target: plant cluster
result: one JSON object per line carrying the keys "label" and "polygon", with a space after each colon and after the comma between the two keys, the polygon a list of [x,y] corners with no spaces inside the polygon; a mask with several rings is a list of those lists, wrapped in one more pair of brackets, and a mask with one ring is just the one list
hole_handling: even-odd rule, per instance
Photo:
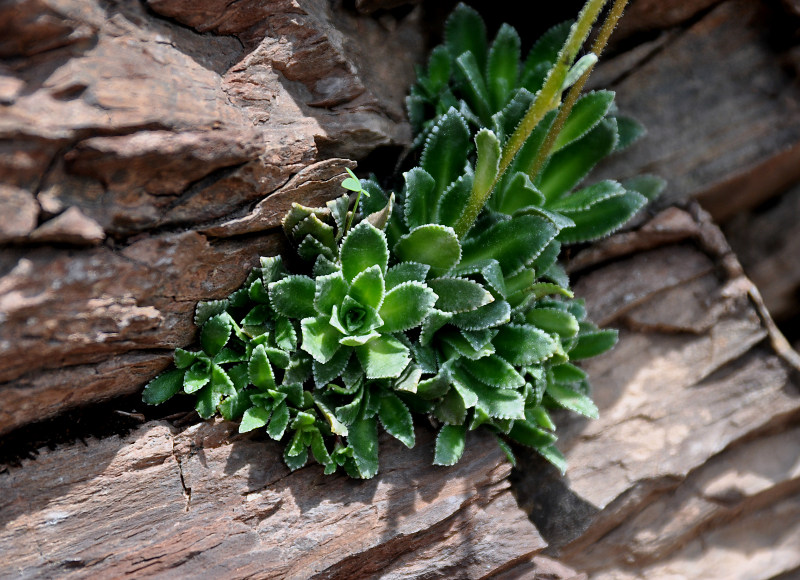
{"label": "plant cluster", "polygon": [[419,165],[404,174],[404,187],[389,194],[374,180],[359,180],[352,174],[341,185],[357,195],[354,205],[346,194],[316,209],[295,204],[282,223],[294,251],[284,257],[263,258],[242,287],[226,299],[198,304],[195,320],[200,330],[200,351],[175,351],[175,367],[147,384],[144,401],[159,404],[179,392],[196,395],[198,414],[240,421],[240,433],[263,427],[271,438],[286,441],[284,459],[292,470],[305,465],[311,454],[329,474],[341,467],[353,477],[370,478],[378,472],[378,425],[410,448],[415,442],[414,417],[425,416],[438,428],[434,464],[451,466],[462,456],[468,432],[479,427],[492,431],[510,456],[509,440],[531,447],[563,470],[565,460],[557,448],[551,409],[564,408],[591,417],[597,416],[585,373],[573,362],[605,352],[616,342],[616,331],[599,329],[587,320],[582,301],[574,298],[558,258],[562,243],[591,241],[618,229],[663,187],[659,179],[645,176],[623,183],[608,181],[580,186],[598,160],[629,145],[643,132],[637,123],[616,113],[611,91],[584,94],[567,112],[561,102],[562,93],[581,78],[597,59],[592,53],[572,63],[585,36],[591,1],[575,25],[559,25],[543,35],[522,62],[519,36],[511,26],[503,25],[490,45],[481,16],[460,4],[447,21],[446,42],[434,50],[407,102],[420,151]]}

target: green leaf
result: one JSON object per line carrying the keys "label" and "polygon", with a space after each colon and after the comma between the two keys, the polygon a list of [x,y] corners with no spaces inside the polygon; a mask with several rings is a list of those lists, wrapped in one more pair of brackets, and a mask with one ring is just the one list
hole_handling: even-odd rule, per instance
{"label": "green leaf", "polygon": [[473,186],[473,174],[471,168],[447,187],[438,201],[435,221],[440,224],[445,226],[454,227],[461,217],[465,210],[469,201]]}
{"label": "green leaf", "polygon": [[564,91],[575,84],[579,79],[597,63],[598,59],[597,55],[591,52],[589,52],[578,59],[569,70],[561,86],[561,91]]}
{"label": "green leaf", "polygon": [[408,330],[420,326],[437,300],[435,292],[420,282],[410,281],[399,284],[388,292],[379,311],[379,315],[383,322],[382,332],[389,333]]}
{"label": "green leaf", "polygon": [[219,394],[221,396],[233,396],[236,394],[236,390],[232,381],[223,368],[216,364],[213,364],[211,371],[211,386],[215,393]]}
{"label": "green leaf", "polygon": [[514,367],[502,358],[496,355],[491,355],[477,360],[461,359],[460,364],[467,372],[480,381],[490,386],[502,389],[514,389],[524,386],[525,382],[524,378],[518,373]]}
{"label": "green leaf", "polygon": [[477,113],[481,123],[488,123],[490,117],[492,113],[492,107],[488,90],[485,83],[482,72],[482,68],[475,57],[472,53],[465,53],[456,58],[456,71],[457,83],[464,94],[466,101],[473,111]]}
{"label": "green leaf", "polygon": [[248,368],[250,381],[253,385],[261,389],[274,389],[276,385],[274,376],[264,345],[257,345],[251,355]]}
{"label": "green leaf", "polygon": [[347,293],[348,289],[348,285],[340,271],[335,273],[316,277],[315,282],[314,309],[321,314],[330,316],[333,305],[340,305]]}
{"label": "green leaf", "polygon": [[361,304],[377,310],[383,303],[385,288],[383,273],[378,265],[370,267],[356,275],[352,282],[349,291],[349,296]]}
{"label": "green leaf", "polygon": [[420,161],[420,166],[435,180],[435,187],[430,199],[438,200],[446,188],[462,174],[470,146],[470,133],[465,121],[455,109],[451,108],[446,114],[441,117],[433,127],[425,145]]}
{"label": "green leaf", "polygon": [[523,395],[519,392],[513,389],[498,389],[487,386],[482,383],[476,382],[469,386],[477,396],[478,400],[476,407],[484,412],[489,416],[498,419],[524,419],[524,405],[525,401]]}
{"label": "green leaf", "polygon": [[356,352],[368,379],[391,378],[399,376],[410,360],[409,349],[398,340],[390,336],[383,335],[362,346],[356,346]]}
{"label": "green leaf", "polygon": [[332,381],[340,376],[346,367],[352,353],[352,349],[348,348],[340,348],[327,363],[321,363],[317,361],[313,361],[313,374],[315,383],[318,388],[322,388]]}
{"label": "green leaf", "polygon": [[564,22],[553,27],[540,37],[531,49],[523,66],[521,84],[533,93],[537,92],[542,86],[548,71],[556,61],[559,54],[567,39],[572,22]]}
{"label": "green leaf", "polygon": [[466,240],[463,245],[462,265],[467,265],[484,260],[491,259],[497,260],[506,276],[517,273],[541,253],[558,232],[553,223],[539,216],[522,215],[495,224],[479,234]]}
{"label": "green leaf", "polygon": [[503,297],[507,295],[507,290],[504,276],[500,265],[496,260],[488,259],[458,266],[454,271],[452,275],[462,277],[472,275],[480,275],[486,283],[484,286],[489,288],[496,293]]}
{"label": "green leaf", "polygon": [[464,278],[439,278],[428,281],[428,285],[438,297],[435,304],[436,308],[442,311],[455,313],[472,311],[494,301],[494,297],[478,283]]}
{"label": "green leaf", "polygon": [[546,359],[556,352],[557,344],[548,334],[531,325],[523,325],[509,324],[500,328],[493,342],[498,354],[513,365],[527,365],[536,363]]}
{"label": "green leaf", "polygon": [[543,205],[545,201],[544,195],[534,186],[530,179],[525,173],[516,172],[505,188],[502,195],[501,200],[496,206],[498,211],[510,215],[519,210],[526,207],[533,206],[538,207]]}
{"label": "green leaf", "polygon": [[559,150],[582,137],[602,120],[610,109],[614,99],[614,93],[610,91],[598,91],[585,94],[576,102],[564,126],[554,142],[551,154]]}
{"label": "green leaf", "polygon": [[402,261],[411,261],[429,265],[433,274],[443,274],[458,264],[461,257],[461,247],[453,229],[449,227],[433,224],[428,224],[413,229],[406,235],[402,236],[394,248],[395,255]]}
{"label": "green leaf", "polygon": [[378,442],[377,421],[373,416],[369,418],[363,418],[354,422],[349,428],[348,443],[353,450],[353,457],[360,475],[364,479],[368,479],[373,477],[378,471]]}
{"label": "green leaf", "polygon": [[495,184],[495,180],[498,174],[501,150],[499,141],[496,135],[491,131],[487,129],[482,129],[475,135],[475,141],[477,152],[477,159],[473,183],[472,200],[478,200],[487,199],[491,189]]}
{"label": "green leaf", "polygon": [[553,154],[542,172],[537,185],[548,201],[553,201],[559,199],[565,195],[584,178],[598,162],[613,151],[617,141],[617,128],[614,119],[606,118],[593,129],[583,137]]}
{"label": "green leaf", "polygon": [[384,233],[368,223],[363,221],[348,232],[342,243],[340,253],[343,274],[348,282],[352,282],[357,275],[372,266],[378,265],[382,273],[386,272],[389,256],[386,239]]}
{"label": "green leaf", "polygon": [[350,199],[348,195],[343,195],[335,199],[327,201],[326,206],[330,211],[336,225],[337,233],[336,238],[337,242],[342,236],[344,232],[349,207],[350,203]]}
{"label": "green leaf", "polygon": [[[292,472],[305,466],[308,460],[307,448],[303,447],[296,455],[289,455],[289,451],[291,447],[287,445],[284,452],[284,461]],[[301,433],[297,433],[295,437],[303,435]]]}
{"label": "green leaf", "polygon": [[317,361],[321,363],[327,363],[334,355],[340,347],[339,341],[341,334],[337,329],[332,326],[323,318],[306,318],[301,321],[302,340],[301,349],[307,352]]}
{"label": "green leaf", "polygon": [[286,400],[295,407],[302,408],[304,401],[303,388],[301,383],[288,383],[286,377],[284,379],[284,383],[277,387],[278,392],[286,394]]}
{"label": "green leaf", "polygon": [[300,240],[309,237],[316,239],[322,246],[330,249],[334,249],[336,244],[335,241],[334,228],[320,220],[316,215],[310,215],[295,226],[292,230],[290,239]]}
{"label": "green leaf", "polygon": [[340,406],[335,409],[335,414],[339,421],[345,425],[350,425],[354,423],[358,417],[361,407],[364,390],[362,387],[350,403]]}
{"label": "green leaf", "polygon": [[345,436],[349,435],[347,427],[338,420],[334,413],[330,408],[321,395],[315,393],[313,396],[314,401],[317,407],[328,422],[332,433],[336,435]]}
{"label": "green leaf", "polygon": [[282,437],[288,425],[290,416],[288,407],[285,401],[277,405],[274,409],[267,430],[267,434],[274,440],[280,440]]}
{"label": "green leaf", "polygon": [[443,396],[449,391],[451,384],[451,379],[448,371],[445,368],[433,377],[419,382],[417,386],[417,394],[421,397],[428,400],[438,399]]}
{"label": "green leaf", "polygon": [[276,312],[286,317],[298,319],[316,315],[314,304],[316,285],[314,280],[306,276],[292,275],[269,285],[269,293],[270,303]]}
{"label": "green leaf", "polygon": [[215,300],[200,302],[197,305],[195,310],[194,323],[198,327],[204,324],[206,321],[215,316],[224,313],[229,304],[228,300],[222,299],[224,300]]}
{"label": "green leaf", "polygon": [[587,378],[587,374],[579,368],[574,365],[567,363],[558,365],[551,368],[553,375],[553,380],[558,383],[571,383],[583,381]]}
{"label": "green leaf", "polygon": [[239,433],[243,433],[248,432],[266,425],[270,418],[272,412],[260,407],[254,406],[245,411],[239,426]]}
{"label": "green leaf", "polygon": [[466,430],[466,426],[460,425],[444,425],[437,436],[435,450],[434,465],[451,466],[458,462],[462,456],[465,448]]}
{"label": "green leaf", "polygon": [[450,425],[462,425],[466,416],[466,407],[465,402],[460,393],[457,389],[453,388],[448,390],[444,396],[437,403],[433,414],[440,422]]}
{"label": "green leaf", "polygon": [[472,359],[478,359],[494,353],[494,347],[491,343],[481,347],[474,347],[460,332],[456,332],[452,329],[446,329],[439,333],[439,338],[443,341],[460,355]]}
{"label": "green leaf", "polygon": [[563,454],[553,444],[536,448],[536,451],[559,470],[562,475],[566,472],[567,462]]}
{"label": "green leaf", "polygon": [[405,192],[406,198],[404,210],[407,228],[412,228],[435,221],[437,198],[435,194],[436,183],[432,176],[420,167],[416,167],[403,174],[405,182]]}
{"label": "green leaf", "polygon": [[297,347],[297,335],[293,324],[286,318],[281,317],[276,321],[275,330],[275,342],[278,347],[284,350],[291,351]]}
{"label": "green leaf", "polygon": [[451,72],[451,58],[446,46],[440,45],[433,50],[429,58],[427,73],[428,88],[434,95],[446,88],[450,78]]}
{"label": "green leaf", "polygon": [[[394,193],[391,193],[388,200],[384,206],[378,210],[367,215],[364,220],[380,230],[385,230],[389,224],[394,211],[395,199]],[[362,204],[362,214],[366,213],[366,204]],[[365,195],[367,192],[365,189],[364,191]]]}
{"label": "green leaf", "polygon": [[415,441],[415,434],[413,426],[413,420],[410,412],[406,406],[396,395],[386,392],[381,395],[378,416],[382,425],[383,425],[387,432],[400,441],[408,448],[413,448]]}
{"label": "green leaf", "polygon": [[433,338],[436,332],[451,320],[454,315],[451,313],[444,312],[434,309],[433,308],[423,322],[420,334],[420,344],[424,346],[428,345]]}
{"label": "green leaf", "polygon": [[179,369],[185,369],[192,365],[200,356],[205,356],[200,352],[191,352],[177,347],[173,355],[175,366]]}
{"label": "green leaf", "polygon": [[569,313],[553,308],[535,308],[528,311],[525,316],[526,322],[530,323],[544,331],[553,334],[557,334],[564,338],[569,338],[576,335],[579,330],[579,325],[577,319]]}
{"label": "green leaf", "polygon": [[538,450],[552,445],[556,439],[555,435],[538,427],[527,421],[515,421],[515,422],[509,434],[510,438],[524,445]]}
{"label": "green leaf", "polygon": [[483,330],[498,326],[509,322],[511,315],[511,307],[507,301],[503,300],[497,300],[472,311],[459,313],[454,315],[451,321],[453,325],[465,330]]}
{"label": "green leaf", "polygon": [[250,285],[248,291],[248,296],[250,300],[258,303],[265,304],[269,304],[269,297],[265,285],[261,279],[255,279]]}
{"label": "green leaf", "polygon": [[448,18],[445,25],[445,44],[453,60],[462,54],[468,51],[474,55],[481,68],[485,66],[487,58],[487,50],[486,28],[482,18],[475,10],[463,4],[459,4],[453,11]]}
{"label": "green leaf", "polygon": [[646,134],[646,128],[634,119],[627,116],[615,115],[618,129],[619,139],[616,146],[615,151],[620,151],[626,149]]}
{"label": "green leaf", "polygon": [[142,399],[146,404],[155,405],[163,403],[179,392],[183,384],[185,371],[181,369],[174,369],[159,375],[148,383],[144,390]]}
{"label": "green leaf", "polygon": [[658,176],[644,174],[626,180],[622,182],[624,188],[629,191],[635,191],[642,195],[649,201],[653,201],[662,193],[666,186],[666,181]]}
{"label": "green leaf", "polygon": [[402,262],[388,269],[385,279],[386,291],[388,292],[394,288],[405,282],[414,281],[424,283],[430,269],[430,265],[413,262]]}
{"label": "green leaf", "polygon": [[321,434],[318,429],[311,431],[311,437],[310,446],[314,457],[319,464],[325,466],[332,464],[333,462],[328,452]]}
{"label": "green leaf", "polygon": [[519,35],[513,27],[507,24],[502,24],[489,51],[487,69],[487,77],[489,84],[489,89],[493,110],[499,110],[505,105],[518,82],[519,70],[519,64],[521,56],[521,43]]}
{"label": "green leaf", "polygon": [[210,356],[214,356],[221,351],[229,339],[232,328],[232,323],[230,317],[226,314],[218,314],[208,319],[203,326],[200,339],[204,351]]}
{"label": "green leaf", "polygon": [[207,385],[198,392],[195,408],[198,413],[202,418],[207,419],[211,417],[215,414],[221,399],[221,395],[216,390],[212,388],[212,385]]}
{"label": "green leaf", "polygon": [[243,413],[249,408],[251,407],[250,395],[246,392],[237,392],[236,394],[227,398],[219,404],[219,410],[225,420],[236,420],[242,417]]}
{"label": "green leaf", "polygon": [[581,333],[578,338],[577,344],[569,351],[569,358],[572,360],[581,360],[597,356],[611,349],[616,344],[618,337],[618,332],[615,330],[600,330],[592,332]]}
{"label": "green leaf", "polygon": [[211,370],[209,364],[203,361],[198,361],[187,370],[184,376],[184,393],[191,394],[199,390],[207,384],[211,378]]}
{"label": "green leaf", "polygon": [[237,362],[241,362],[246,360],[246,356],[242,353],[238,353],[230,348],[223,348],[215,357],[214,355],[213,362],[216,364],[227,364]]}
{"label": "green leaf", "polygon": [[590,418],[595,419],[599,417],[599,411],[591,398],[564,385],[556,383],[549,383],[546,388],[546,392],[558,405]]}
{"label": "green leaf", "polygon": [[519,124],[528,110],[534,99],[534,94],[524,88],[520,88],[515,92],[513,97],[507,105],[501,110],[497,112],[492,116],[493,126],[494,130],[501,142],[505,142]]}

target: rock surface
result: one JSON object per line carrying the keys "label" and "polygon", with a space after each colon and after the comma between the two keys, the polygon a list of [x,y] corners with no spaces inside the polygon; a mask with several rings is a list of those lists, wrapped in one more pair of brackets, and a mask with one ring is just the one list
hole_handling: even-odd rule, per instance
{"label": "rock surface", "polygon": [[612,352],[586,363],[601,417],[595,421],[565,419],[559,428],[569,467],[566,479],[539,475],[549,469],[530,456],[517,476],[516,489],[522,506],[529,510],[554,554],[567,564],[598,579],[646,578],[765,579],[796,571],[800,565],[800,461],[796,452],[800,443],[799,357],[784,361],[770,345],[769,326],[756,306],[759,299],[719,232],[699,209],[689,213],[672,208],[640,232],[611,238],[582,256],[578,253],[573,267],[587,268],[574,287],[587,300],[587,310],[604,324],[620,328],[620,342]]}

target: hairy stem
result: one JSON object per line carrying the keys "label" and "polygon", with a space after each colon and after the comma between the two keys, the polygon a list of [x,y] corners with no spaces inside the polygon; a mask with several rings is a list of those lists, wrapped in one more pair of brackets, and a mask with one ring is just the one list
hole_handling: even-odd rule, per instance
{"label": "hairy stem", "polygon": [[[571,88],[538,153],[528,172],[532,180],[538,175],[549,155],[554,143],[562,129],[581,93],[594,67],[593,64]],[[629,0],[615,0],[610,12],[601,29],[592,47],[592,51],[596,56],[600,57],[624,10]]]}

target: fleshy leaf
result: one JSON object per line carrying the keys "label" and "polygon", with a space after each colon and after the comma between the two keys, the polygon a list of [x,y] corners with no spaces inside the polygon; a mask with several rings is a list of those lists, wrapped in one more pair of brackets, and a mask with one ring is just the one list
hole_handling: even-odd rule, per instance
{"label": "fleshy leaf", "polygon": [[456,58],[458,84],[464,93],[466,101],[472,109],[478,116],[481,123],[488,122],[492,109],[489,93],[485,83],[481,68],[475,56],[471,53],[465,53]]}
{"label": "fleshy leaf", "polygon": [[466,123],[458,112],[452,108],[439,119],[432,129],[420,159],[420,166],[436,181],[432,199],[437,200],[446,188],[461,175],[470,146],[470,133]]}
{"label": "fleshy leaf", "polygon": [[379,266],[375,265],[368,268],[356,275],[352,282],[348,295],[361,304],[377,310],[383,302],[385,287],[383,274]]}
{"label": "fleshy leaf", "polygon": [[270,302],[275,311],[284,316],[297,319],[317,315],[314,306],[314,302],[316,285],[314,280],[306,276],[292,275],[269,285],[269,292]]}
{"label": "fleshy leaf", "polygon": [[302,337],[302,343],[301,348],[312,356],[317,361],[321,363],[325,363],[329,361],[340,347],[339,340],[341,333],[322,318],[306,318],[301,321]]}
{"label": "fleshy leaf", "polygon": [[386,272],[389,254],[386,239],[383,232],[370,224],[362,221],[348,232],[342,243],[340,253],[343,274],[349,283],[360,273],[372,266],[378,265],[382,273]]}
{"label": "fleshy leaf", "polygon": [[322,388],[332,381],[340,376],[346,367],[352,353],[352,349],[348,348],[340,348],[327,363],[321,363],[317,361],[313,361],[313,374],[315,382],[318,388]]}
{"label": "fleshy leaf", "polygon": [[382,425],[383,425],[387,432],[400,441],[408,448],[412,448],[415,443],[415,436],[412,416],[405,404],[396,396],[390,393],[386,392],[380,396],[380,406],[378,412],[378,416]]}
{"label": "fleshy leaf", "polygon": [[646,128],[634,119],[628,116],[616,115],[616,119],[619,135],[619,139],[616,146],[615,151],[620,151],[625,149],[637,141],[646,134]]}
{"label": "fleshy leaf", "polygon": [[461,247],[453,229],[449,227],[433,224],[428,224],[416,228],[400,238],[394,249],[395,255],[402,261],[412,261],[429,265],[433,274],[443,274],[458,264],[461,257]]}
{"label": "fleshy leaf", "polygon": [[389,333],[403,331],[419,326],[424,320],[436,301],[437,297],[435,292],[420,282],[410,281],[400,284],[388,292],[379,311],[380,316],[384,323],[381,331]]}
{"label": "fleshy leaf", "polygon": [[198,303],[195,310],[194,320],[194,324],[199,327],[212,317],[222,313],[225,311],[229,304],[229,300],[212,300]]}
{"label": "fleshy leaf", "polygon": [[546,388],[546,392],[558,405],[593,419],[598,418],[599,412],[591,398],[564,385],[556,383],[549,383]]}
{"label": "fleshy leaf", "polygon": [[460,363],[473,377],[490,386],[502,389],[514,389],[524,386],[525,382],[524,378],[517,372],[513,365],[496,355],[492,355],[476,360],[462,359]]}
{"label": "fleshy leaf", "polygon": [[473,175],[470,170],[462,175],[455,181],[444,191],[439,200],[436,215],[436,222],[442,225],[453,227],[455,226],[465,209],[470,197],[473,186]]}
{"label": "fleshy leaf", "polygon": [[482,69],[485,66],[488,52],[486,34],[486,28],[482,18],[474,9],[464,4],[459,4],[448,17],[445,26],[445,45],[448,49],[452,59],[456,59],[460,55],[468,51],[473,53]]}
{"label": "fleshy leaf", "polygon": [[552,154],[580,138],[597,125],[607,114],[614,100],[614,93],[610,91],[598,91],[585,94],[577,101],[561,131],[554,142],[551,152]]}
{"label": "fleshy leaf", "polygon": [[538,450],[552,445],[556,439],[555,435],[536,426],[527,421],[515,421],[515,422],[509,434],[510,438],[524,445]]}
{"label": "fleshy leaf", "polygon": [[537,363],[550,357],[556,350],[557,344],[548,334],[531,325],[521,325],[509,324],[500,328],[498,333],[493,342],[498,354],[512,364],[517,365],[525,365]]}
{"label": "fleshy leaf", "polygon": [[383,335],[362,346],[356,346],[356,352],[368,378],[373,379],[398,377],[410,360],[408,348],[395,338]]}
{"label": "fleshy leaf", "polygon": [[288,425],[290,417],[288,407],[285,401],[277,405],[273,411],[269,424],[267,428],[267,433],[272,439],[277,440],[281,439]]}
{"label": "fleshy leaf", "polygon": [[361,477],[367,479],[373,477],[378,471],[378,448],[377,421],[373,416],[369,418],[363,418],[354,422],[348,429],[348,444],[353,450],[353,457]]}
{"label": "fleshy leaf", "polygon": [[636,191],[645,197],[649,201],[653,201],[662,193],[666,186],[666,180],[653,175],[645,174],[625,180],[622,184],[625,189],[629,191]]}
{"label": "fleshy leaf", "polygon": [[194,364],[185,372],[183,385],[185,393],[190,394],[198,391],[206,385],[210,381],[211,375],[211,370],[209,364],[203,361],[199,361]]}
{"label": "fleshy leaf", "polygon": [[580,360],[596,356],[611,349],[616,344],[618,337],[618,332],[615,330],[599,330],[594,332],[580,333],[577,344],[569,351],[569,356],[571,360]]}
{"label": "fleshy leaf", "polygon": [[218,314],[210,318],[203,326],[200,339],[203,349],[208,355],[213,357],[221,351],[229,339],[232,328],[232,324],[230,318],[227,314]]}
{"label": "fleshy leaf", "polygon": [[428,273],[430,269],[430,265],[413,262],[402,262],[390,268],[385,277],[385,284],[387,292],[405,282],[414,281],[421,282],[425,282]]}
{"label": "fleshy leaf", "polygon": [[438,297],[435,307],[442,311],[455,313],[472,311],[494,301],[494,297],[478,283],[464,278],[438,278],[429,281],[428,285]]}
{"label": "fleshy leaf", "polygon": [[420,167],[416,167],[404,174],[406,195],[405,210],[405,221],[408,228],[412,228],[433,222],[436,214],[436,202],[438,198],[434,195],[436,183],[432,176]]}
{"label": "fleshy leaf", "polygon": [[570,30],[571,22],[565,22],[553,27],[543,34],[532,47],[523,66],[521,84],[533,93],[537,92],[541,87],[548,71],[556,61],[558,55],[565,43]]}
{"label": "fleshy leaf", "polygon": [[340,305],[346,295],[348,290],[348,286],[341,272],[334,272],[336,273],[316,277],[315,284],[314,307],[319,314],[330,315],[334,305]]}
{"label": "fleshy leaf", "polygon": [[246,410],[239,425],[239,433],[244,433],[265,426],[269,420],[272,412],[260,407],[255,406]]}
{"label": "fleshy leaf", "polygon": [[261,389],[274,389],[276,385],[274,375],[264,345],[257,345],[251,355],[248,368],[250,381],[253,385]]}
{"label": "fleshy leaf", "polygon": [[499,110],[506,104],[511,92],[517,86],[519,71],[519,63],[521,55],[520,49],[521,41],[518,33],[513,27],[507,24],[502,24],[489,51],[486,76],[489,81],[489,89],[493,110]]}
{"label": "fleshy leaf", "polygon": [[559,233],[559,240],[566,243],[571,243],[591,241],[612,233],[621,227],[628,221],[647,203],[647,199],[636,191],[629,191],[618,195],[610,196],[595,203],[588,209],[566,213],[575,223],[574,227],[566,228]]}
{"label": "fleshy leaf", "polygon": [[435,450],[434,465],[451,466],[458,462],[464,452],[466,435],[466,426],[462,425],[444,425],[437,436]]}
{"label": "fleshy leaf", "polygon": [[213,416],[216,412],[222,396],[209,384],[199,391],[195,405],[195,409],[202,418],[207,419]]}
{"label": "fleshy leaf", "polygon": [[528,311],[525,316],[527,322],[549,333],[555,333],[562,337],[567,338],[574,336],[579,332],[579,325],[577,319],[569,313],[553,308],[535,308]]}
{"label": "fleshy leaf", "polygon": [[181,369],[174,369],[159,375],[147,384],[143,393],[143,402],[151,405],[155,405],[163,403],[179,392],[183,384],[185,371]]}
{"label": "fleshy leaf", "polygon": [[454,315],[451,321],[452,324],[464,330],[482,330],[498,326],[509,322],[511,315],[511,306],[506,300],[497,300],[472,311],[459,313]]}

